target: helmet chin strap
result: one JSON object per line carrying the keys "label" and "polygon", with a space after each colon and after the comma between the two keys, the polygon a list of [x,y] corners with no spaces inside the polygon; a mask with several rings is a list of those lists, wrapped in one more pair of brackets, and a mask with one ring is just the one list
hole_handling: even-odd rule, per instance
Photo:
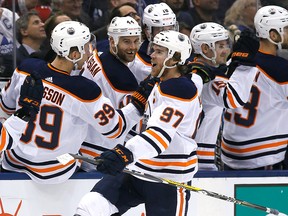
{"label": "helmet chin strap", "polygon": [[80,60],[83,58],[83,53],[80,53],[80,57],[77,59],[72,59],[67,56],[65,56],[66,59],[74,64],[75,64]]}
{"label": "helmet chin strap", "polygon": [[267,38],[270,42],[276,45],[277,45],[279,51],[282,50],[282,43],[284,42],[284,38],[282,34],[279,33],[281,38],[281,42],[276,43],[276,42],[271,39],[270,36]]}
{"label": "helmet chin strap", "polygon": [[157,76],[157,78],[160,78],[163,74],[165,69],[168,68],[166,69],[175,68],[177,65],[176,64],[171,66],[166,65],[166,63],[170,58],[167,57],[164,61],[163,63],[163,67],[162,68]]}
{"label": "helmet chin strap", "polygon": [[214,56],[210,58],[205,55],[202,51],[201,49],[201,53],[200,53],[202,57],[203,57],[208,60],[212,61],[213,64],[216,65],[216,54],[217,56],[215,49],[211,49],[213,48],[210,49],[213,51]]}

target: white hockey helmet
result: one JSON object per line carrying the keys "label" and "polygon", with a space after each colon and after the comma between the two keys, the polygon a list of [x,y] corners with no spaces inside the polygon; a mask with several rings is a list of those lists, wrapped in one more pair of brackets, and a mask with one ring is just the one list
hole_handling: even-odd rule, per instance
{"label": "white hockey helmet", "polygon": [[[205,58],[209,60],[215,61],[216,57],[215,44],[216,42],[229,39],[229,34],[227,30],[221,25],[216,23],[210,22],[205,22],[207,23],[202,23],[195,26],[192,30],[190,34],[190,38],[194,51],[196,54],[200,54]],[[212,58],[211,59],[204,55],[201,48],[202,44],[207,44],[209,47],[214,53],[214,57]]]}
{"label": "white hockey helmet", "polygon": [[112,37],[114,39],[115,45],[116,47],[119,41],[119,37],[124,36],[139,36],[139,37],[141,41],[141,28],[137,22],[136,20],[131,17],[127,16],[128,17],[115,17],[112,19],[108,28],[108,35]]}
{"label": "white hockey helmet", "polygon": [[178,25],[176,20],[176,16],[175,14],[169,6],[165,3],[159,3],[157,4],[151,4],[147,6],[144,10],[142,21],[143,24],[145,28],[146,26],[149,36],[149,41],[152,40],[152,27],[157,27],[172,26],[174,27],[173,31],[174,30],[178,31]]}
{"label": "white hockey helmet", "polygon": [[167,59],[168,59],[172,58],[175,53],[175,52],[179,52],[181,55],[181,60],[179,64],[183,65],[188,58],[190,57],[192,50],[192,48],[190,40],[188,36],[179,32],[172,30],[166,30],[168,31],[163,31],[154,36],[153,43],[160,46],[165,47],[168,49],[168,55]]}
{"label": "white hockey helmet", "polygon": [[278,6],[270,5],[271,6],[266,6],[261,8],[257,11],[255,16],[254,19],[254,23],[256,31],[256,35],[260,38],[268,39],[271,43],[278,44],[276,43],[270,39],[270,37],[269,33],[271,29],[275,29],[281,36],[281,43],[283,42],[284,38],[283,33],[284,35],[284,27],[288,26],[288,12],[287,10],[283,8]]}
{"label": "white hockey helmet", "polygon": [[[91,36],[90,31],[88,27],[82,23],[75,21],[66,21],[58,24],[53,30],[51,36],[50,43],[52,48],[56,53],[56,54],[69,60],[75,63],[81,59],[85,53],[84,45],[90,41]],[[81,53],[81,57],[79,59],[73,60],[68,57],[70,50],[73,47],[77,47],[79,52]]]}

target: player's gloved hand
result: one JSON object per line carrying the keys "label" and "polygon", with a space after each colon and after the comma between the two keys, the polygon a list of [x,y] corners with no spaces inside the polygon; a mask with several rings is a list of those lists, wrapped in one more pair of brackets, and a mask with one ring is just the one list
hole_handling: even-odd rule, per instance
{"label": "player's gloved hand", "polygon": [[188,64],[189,71],[190,71],[197,74],[202,78],[203,84],[208,82],[214,79],[215,79],[215,75],[211,69],[211,68],[206,65],[205,63],[201,62],[194,61]]}
{"label": "player's gloved hand", "polygon": [[40,75],[36,72],[34,72],[30,74],[32,75],[28,75],[24,81],[21,87],[20,93],[19,104],[19,105],[23,107],[16,111],[14,115],[17,116],[22,119],[28,121],[31,119],[35,118],[36,115],[39,111],[39,109],[43,95],[44,90],[42,81]]}
{"label": "player's gloved hand", "polygon": [[241,32],[240,37],[237,41],[233,46],[231,57],[232,62],[233,64],[237,63],[239,65],[256,66],[255,58],[259,48],[259,40],[254,33],[249,30],[246,29]]}
{"label": "player's gloved hand", "polygon": [[123,171],[126,165],[127,165],[133,162],[133,155],[131,151],[122,145],[118,144],[114,149],[103,152],[97,159],[102,159],[100,163],[100,164],[97,165],[97,170],[105,174],[116,175]]}
{"label": "player's gloved hand", "polygon": [[147,100],[154,86],[158,81],[159,83],[159,78],[151,78],[149,77],[144,80],[140,82],[138,89],[132,94],[132,103],[138,110],[141,115],[145,114],[144,113]]}

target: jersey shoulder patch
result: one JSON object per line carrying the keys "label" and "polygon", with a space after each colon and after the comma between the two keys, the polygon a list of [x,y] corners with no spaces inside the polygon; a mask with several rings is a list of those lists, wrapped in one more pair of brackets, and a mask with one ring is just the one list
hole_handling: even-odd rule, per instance
{"label": "jersey shoulder patch", "polygon": [[83,100],[95,100],[101,94],[101,90],[99,86],[94,82],[82,76],[71,76],[67,73],[61,72],[52,66],[49,67],[47,63],[43,60],[34,58],[30,58],[24,60],[18,68],[18,70],[25,72],[29,74],[35,71],[40,74],[41,78],[49,83],[53,84],[56,88],[58,87],[65,91],[66,91],[79,98]]}
{"label": "jersey shoulder patch", "polygon": [[279,83],[283,83],[288,81],[288,70],[287,72],[288,65],[288,61],[285,59],[281,57],[272,55],[266,54],[259,52],[258,52],[256,56],[256,63],[258,68],[259,68],[272,79]]}
{"label": "jersey shoulder patch", "polygon": [[101,54],[100,59],[104,70],[103,72],[113,87],[118,90],[123,91],[135,91],[138,87],[138,83],[135,77],[128,67],[124,64],[121,62],[114,56],[109,52],[108,52]]}
{"label": "jersey shoulder patch", "polygon": [[68,76],[67,79],[59,79],[61,80],[56,79],[54,83],[58,85],[58,86],[62,88],[83,100],[94,100],[99,97],[100,93],[101,95],[101,90],[99,86],[94,82],[82,76]]}
{"label": "jersey shoulder patch", "polygon": [[160,83],[160,88],[161,92],[169,96],[178,97],[176,98],[189,100],[192,99],[197,93],[197,89],[195,85],[192,81],[192,80],[185,76],[181,76],[183,77],[176,78],[172,78],[166,81]]}

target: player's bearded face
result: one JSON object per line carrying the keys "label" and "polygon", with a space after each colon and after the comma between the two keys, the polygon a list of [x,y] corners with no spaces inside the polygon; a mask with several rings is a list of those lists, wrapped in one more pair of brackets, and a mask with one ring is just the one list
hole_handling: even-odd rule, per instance
{"label": "player's bearded face", "polygon": [[123,36],[119,38],[119,41],[117,47],[117,55],[122,61],[126,63],[131,62],[135,59],[135,57],[140,45],[140,37],[138,36]]}
{"label": "player's bearded face", "polygon": [[155,77],[157,77],[157,76],[161,70],[163,66],[164,60],[167,58],[168,54],[168,50],[167,48],[156,45],[153,45],[153,53],[149,56],[151,56],[151,60],[152,68],[151,75]]}

